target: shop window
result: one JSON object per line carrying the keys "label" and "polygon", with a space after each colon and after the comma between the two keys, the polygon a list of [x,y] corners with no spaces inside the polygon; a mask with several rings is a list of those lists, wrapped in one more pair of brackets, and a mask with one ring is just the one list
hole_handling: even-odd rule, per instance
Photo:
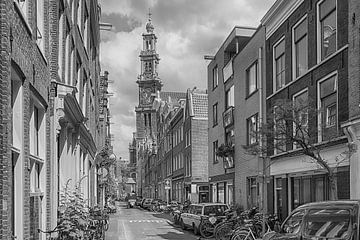
{"label": "shop window", "polygon": [[283,187],[287,187],[285,186],[283,186],[282,181],[283,183],[283,179],[281,178],[276,178],[275,181],[275,202],[276,212],[281,219],[282,217],[283,204],[282,193]]}

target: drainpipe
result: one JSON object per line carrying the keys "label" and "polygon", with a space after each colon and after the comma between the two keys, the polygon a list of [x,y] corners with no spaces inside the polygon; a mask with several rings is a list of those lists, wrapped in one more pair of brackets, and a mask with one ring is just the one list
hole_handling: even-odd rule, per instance
{"label": "drainpipe", "polygon": [[[263,215],[262,228],[262,235],[266,234],[265,233],[265,226],[267,210],[267,168],[266,164],[267,160],[266,155],[260,151],[259,159],[263,160],[262,161],[262,211]],[[261,46],[258,51],[258,70],[259,96],[259,127],[261,127],[263,123],[263,113],[264,109],[263,102],[263,94],[264,96],[263,89],[262,75],[263,71],[262,72],[263,64],[263,49]],[[259,145],[260,149],[263,149],[263,137],[261,134],[259,137]]]}

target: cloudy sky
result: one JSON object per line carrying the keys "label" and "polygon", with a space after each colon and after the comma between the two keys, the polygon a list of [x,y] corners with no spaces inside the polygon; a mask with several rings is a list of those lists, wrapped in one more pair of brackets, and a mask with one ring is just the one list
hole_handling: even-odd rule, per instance
{"label": "cloudy sky", "polygon": [[196,88],[207,89],[207,76],[206,71],[208,62],[203,59],[203,55],[214,55],[234,26],[247,26],[258,27],[260,20],[275,0],[100,0],[102,8],[102,22],[112,23],[113,27],[112,32],[101,31],[101,61],[102,71],[108,70],[110,79],[114,81],[109,90],[115,94],[110,100],[110,109],[112,113],[112,132],[114,136],[114,148],[116,156],[129,159],[128,145],[132,138],[132,134],[135,130],[135,107],[138,103],[138,88],[136,81],[140,71],[139,55],[142,45],[142,38],[141,34],[145,32],[145,27],[148,17],[149,7],[152,14],[152,20],[158,40],[157,49],[160,56],[159,74],[164,84],[163,91],[181,91],[185,92],[187,88]]}

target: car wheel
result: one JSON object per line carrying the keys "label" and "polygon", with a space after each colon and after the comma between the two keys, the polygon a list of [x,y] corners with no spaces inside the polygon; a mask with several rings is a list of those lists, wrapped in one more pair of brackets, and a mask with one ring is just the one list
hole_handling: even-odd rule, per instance
{"label": "car wheel", "polygon": [[181,229],[186,230],[186,227],[182,219],[180,219],[180,223]]}
{"label": "car wheel", "polygon": [[193,229],[193,233],[196,235],[200,234],[199,233],[199,231],[195,224],[193,223],[192,225]]}

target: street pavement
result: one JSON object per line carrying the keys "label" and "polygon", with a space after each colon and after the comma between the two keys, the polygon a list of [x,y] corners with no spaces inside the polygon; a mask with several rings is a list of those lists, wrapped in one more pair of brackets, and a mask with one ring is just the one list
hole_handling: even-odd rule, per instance
{"label": "street pavement", "polygon": [[199,239],[199,236],[195,236],[191,231],[184,231],[179,227],[172,224],[170,214],[149,212],[149,211],[138,208],[127,209],[125,203],[117,203],[117,212],[110,215],[110,225],[109,229],[106,233],[106,240],[162,240],[166,239],[173,240],[192,240]]}

